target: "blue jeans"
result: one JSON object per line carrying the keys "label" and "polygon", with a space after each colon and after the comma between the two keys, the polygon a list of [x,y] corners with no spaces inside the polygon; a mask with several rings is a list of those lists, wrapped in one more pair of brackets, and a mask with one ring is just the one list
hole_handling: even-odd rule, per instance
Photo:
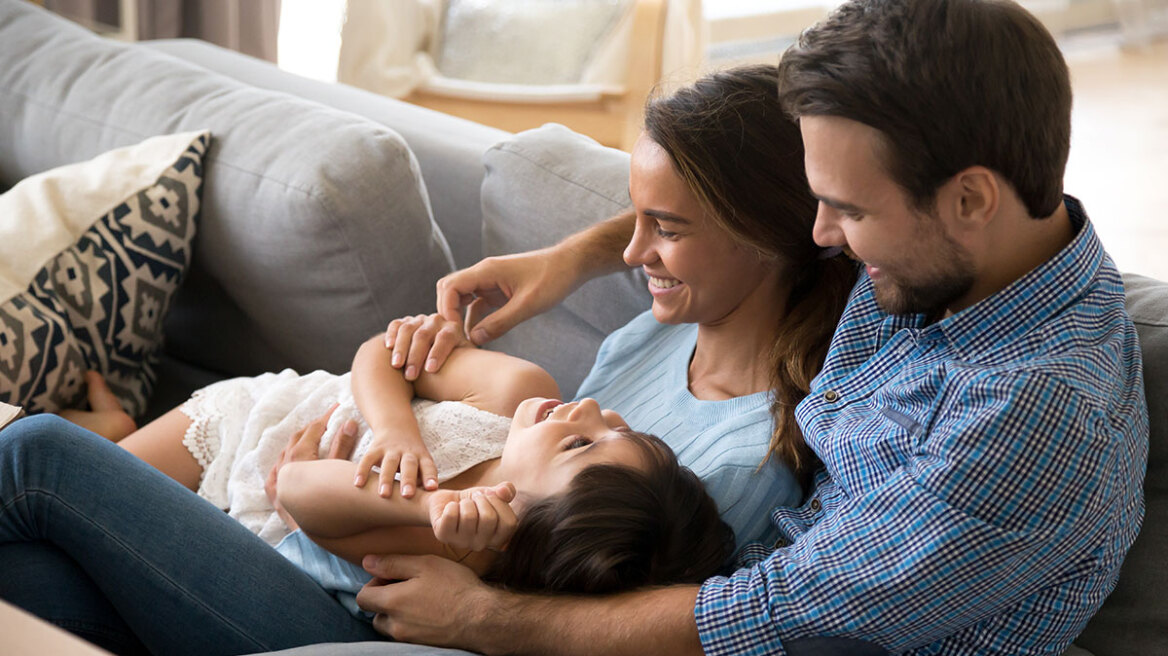
{"label": "blue jeans", "polygon": [[352,617],[313,581],[262,541],[215,507],[119,447],[57,417],[41,415],[20,420],[0,431],[0,597],[109,649],[122,653],[203,654],[235,654],[268,651],[315,643],[382,639],[371,626]]}

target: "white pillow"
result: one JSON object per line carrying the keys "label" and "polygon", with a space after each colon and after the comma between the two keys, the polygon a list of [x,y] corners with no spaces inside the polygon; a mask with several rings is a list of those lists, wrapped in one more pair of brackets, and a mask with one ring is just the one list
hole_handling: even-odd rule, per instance
{"label": "white pillow", "polygon": [[630,8],[629,0],[463,0],[448,0],[442,22],[440,39],[435,59],[438,71],[446,78],[483,82],[539,85],[570,84],[580,82],[590,61]]}

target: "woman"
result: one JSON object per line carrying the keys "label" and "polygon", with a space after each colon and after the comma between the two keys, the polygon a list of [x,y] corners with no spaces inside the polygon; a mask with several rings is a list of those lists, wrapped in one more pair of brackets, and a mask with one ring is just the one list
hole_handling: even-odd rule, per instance
{"label": "woman", "polygon": [[[649,101],[644,131],[632,151],[629,192],[635,211],[631,218],[617,218],[544,251],[486,260],[439,282],[439,308],[448,320],[457,320],[459,303],[478,297],[477,305],[505,299],[504,307],[470,328],[470,336],[480,343],[521,320],[557,303],[586,278],[613,270],[611,241],[633,228],[622,255],[624,264],[645,270],[653,308],[607,338],[577,395],[591,397],[669,443],[683,463],[700,476],[741,543],[773,544],[777,533],[768,520],[770,507],[798,504],[814,460],[795,421],[794,409],[822,364],[832,333],[856,279],[856,268],[844,258],[828,256],[811,238],[817,203],[806,188],[800,130],[783,113],[777,98],[775,66],[751,66],[715,73],[674,94]],[[399,366],[433,369],[458,335],[437,319],[414,319],[393,322],[388,330]]]}

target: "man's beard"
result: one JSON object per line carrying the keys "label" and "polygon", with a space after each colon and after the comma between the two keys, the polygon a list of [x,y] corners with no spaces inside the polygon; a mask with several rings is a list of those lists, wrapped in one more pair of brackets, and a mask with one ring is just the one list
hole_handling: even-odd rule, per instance
{"label": "man's beard", "polygon": [[923,265],[924,259],[918,257],[912,272],[914,281],[906,282],[891,271],[881,271],[883,280],[874,282],[876,302],[882,310],[890,314],[923,314],[935,321],[956,300],[967,294],[974,284],[973,266],[969,254],[939,228],[939,224],[933,222],[932,227],[924,229],[941,239],[924,239],[921,243],[936,242],[918,250],[929,253],[931,264]]}

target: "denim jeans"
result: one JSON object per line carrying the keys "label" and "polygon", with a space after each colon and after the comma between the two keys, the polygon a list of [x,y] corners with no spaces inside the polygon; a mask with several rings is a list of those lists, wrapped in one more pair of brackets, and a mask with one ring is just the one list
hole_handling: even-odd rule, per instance
{"label": "denim jeans", "polygon": [[40,415],[23,419],[0,431],[0,597],[109,649],[122,653],[199,654],[235,654],[268,651],[321,642],[344,642],[381,639],[371,626],[352,617],[326,592],[273,549],[215,507],[114,444],[57,417]]}

